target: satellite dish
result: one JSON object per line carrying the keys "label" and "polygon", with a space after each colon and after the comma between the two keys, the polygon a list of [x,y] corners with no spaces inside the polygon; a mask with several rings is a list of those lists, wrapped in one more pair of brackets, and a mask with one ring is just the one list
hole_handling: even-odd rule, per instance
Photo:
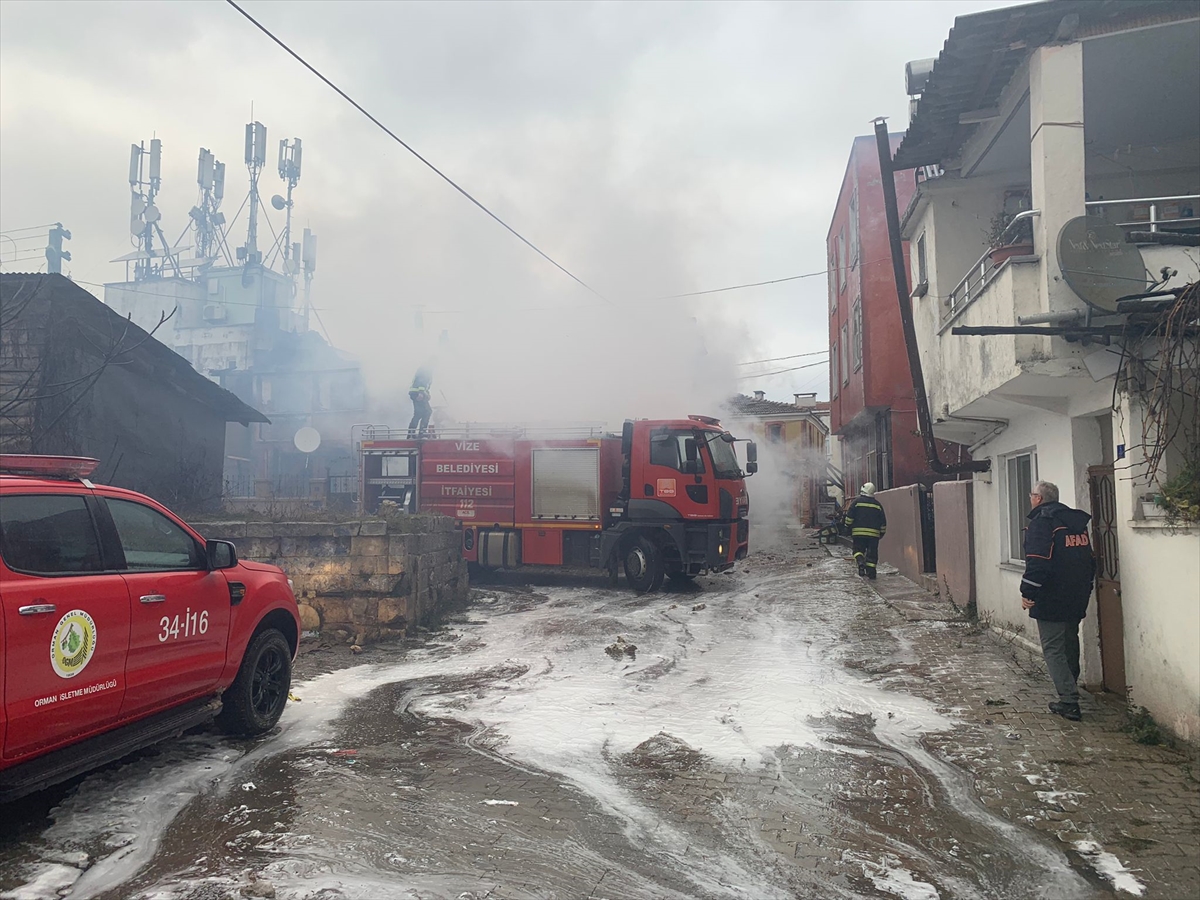
{"label": "satellite dish", "polygon": [[310,454],[319,448],[321,441],[321,436],[318,430],[310,426],[304,426],[297,431],[294,437],[294,443],[297,449],[303,453]]}
{"label": "satellite dish", "polygon": [[1065,280],[1075,293],[1090,306],[1109,313],[1116,313],[1116,302],[1119,298],[1144,291],[1148,285],[1145,262],[1137,246],[1128,242],[1122,228],[1094,216],[1082,216],[1071,219],[1063,226],[1058,239],[1059,265]]}
{"label": "satellite dish", "polygon": [[277,210],[283,211],[286,206],[286,200],[280,195],[277,194],[272,196],[271,201],[271,205]]}

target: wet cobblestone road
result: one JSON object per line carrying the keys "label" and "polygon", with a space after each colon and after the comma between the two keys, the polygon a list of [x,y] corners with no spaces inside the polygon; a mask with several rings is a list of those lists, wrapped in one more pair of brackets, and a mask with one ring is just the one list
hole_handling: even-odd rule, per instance
{"label": "wet cobblestone road", "polygon": [[1044,712],[1049,684],[1035,666],[897,576],[882,576],[875,591],[854,577],[848,564],[799,534],[786,547],[754,557],[731,576],[700,580],[693,588],[641,598],[582,577],[482,585],[472,606],[444,631],[415,644],[377,647],[353,659],[341,648],[310,649],[300,660],[297,695],[275,736],[244,744],[206,733],[192,734],[13,809],[0,853],[0,896],[216,900],[220,898],[644,898],[675,897],[950,898],[1195,897],[1200,889],[1200,793],[1183,754],[1131,742],[1116,704],[1087,696],[1083,723],[1067,723]]}

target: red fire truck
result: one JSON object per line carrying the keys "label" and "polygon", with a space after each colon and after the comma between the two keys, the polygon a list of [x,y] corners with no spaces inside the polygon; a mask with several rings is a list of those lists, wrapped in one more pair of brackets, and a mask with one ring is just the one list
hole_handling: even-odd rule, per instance
{"label": "red fire truck", "polygon": [[356,436],[360,455],[360,494],[363,513],[374,513],[389,499],[405,512],[428,512],[454,517],[461,523],[463,557],[484,570],[528,565],[605,568],[614,583],[622,566],[630,585],[640,593],[658,590],[665,578],[688,579],[704,573],[725,571],[748,554],[749,502],[744,479],[757,470],[756,446],[748,442],[744,472],[733,449],[737,439],[711,417],[692,416],[678,420],[626,420],[620,435],[606,433],[599,427],[548,429],[474,425],[415,440],[403,432],[367,426]]}

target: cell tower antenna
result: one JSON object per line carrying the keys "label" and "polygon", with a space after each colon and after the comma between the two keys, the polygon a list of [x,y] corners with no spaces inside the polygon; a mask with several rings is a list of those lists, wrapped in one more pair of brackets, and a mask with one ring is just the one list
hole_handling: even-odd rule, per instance
{"label": "cell tower antenna", "polygon": [[282,242],[283,266],[284,272],[290,276],[295,276],[299,271],[300,260],[293,257],[293,249],[291,239],[291,230],[293,207],[293,191],[301,177],[302,145],[300,138],[293,138],[290,142],[285,139],[280,141],[279,148],[278,171],[280,176],[287,184],[286,199],[278,195],[272,196],[272,204],[275,208],[287,210]]}
{"label": "cell tower antenna", "polygon": [[243,262],[247,265],[259,265],[262,261],[262,255],[257,246],[258,206],[259,197],[258,190],[259,177],[266,160],[266,127],[259,122],[253,121],[246,126],[245,135],[245,160],[250,176],[250,188],[248,208],[248,225],[247,242],[237,253],[239,262]]}
{"label": "cell tower antenna", "polygon": [[[129,180],[131,195],[131,214],[130,229],[137,242],[138,250],[134,256],[134,281],[141,281],[162,273],[163,263],[155,264],[155,260],[169,261],[176,275],[181,277],[181,272],[175,255],[160,226],[161,214],[154,202],[161,187],[161,140],[153,137],[147,150],[143,142],[131,145]],[[161,242],[162,251],[155,250],[155,237]]]}
{"label": "cell tower antenna", "polygon": [[225,222],[224,214],[219,211],[224,193],[225,164],[217,160],[210,150],[202,147],[199,152],[197,182],[200,192],[199,202],[190,212],[196,234],[196,257],[203,261],[200,266],[212,265],[221,249],[220,230]]}

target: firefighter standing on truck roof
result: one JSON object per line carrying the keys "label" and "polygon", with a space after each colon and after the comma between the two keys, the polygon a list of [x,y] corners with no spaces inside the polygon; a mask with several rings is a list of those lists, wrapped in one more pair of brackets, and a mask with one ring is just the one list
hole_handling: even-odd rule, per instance
{"label": "firefighter standing on truck roof", "polygon": [[853,554],[858,567],[858,574],[872,580],[876,580],[879,541],[886,532],[886,515],[882,506],[874,499],[875,485],[869,481],[861,487],[859,496],[854,499],[847,510],[844,521],[852,536]]}
{"label": "firefighter standing on truck roof", "polygon": [[431,360],[417,369],[410,388],[409,395],[412,401],[414,413],[409,425],[408,432],[409,438],[423,436],[428,428],[432,412],[430,397],[433,375],[434,362]]}
{"label": "firefighter standing on truck roof", "polygon": [[[434,370],[437,366],[438,358],[436,354],[416,370],[410,389],[409,394],[413,404],[414,413],[409,425],[408,434],[409,438],[424,436],[428,432],[432,415],[431,392]],[[445,349],[449,342],[449,333],[444,329],[439,336],[439,348]]]}

